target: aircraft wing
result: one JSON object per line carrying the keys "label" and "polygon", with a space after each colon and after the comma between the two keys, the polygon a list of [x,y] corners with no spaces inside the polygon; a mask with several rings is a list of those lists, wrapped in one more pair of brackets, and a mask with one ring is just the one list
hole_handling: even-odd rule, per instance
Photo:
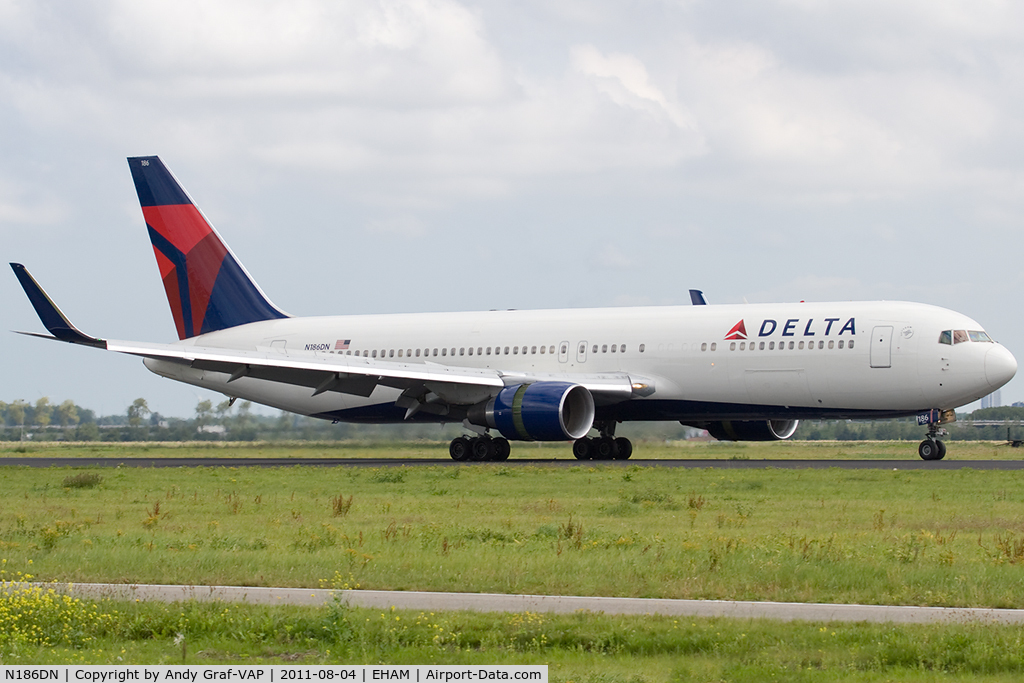
{"label": "aircraft wing", "polygon": [[167,344],[106,340],[87,335],[74,326],[21,264],[11,264],[42,322],[53,336],[21,332],[25,334],[95,347],[126,354],[187,365],[193,368],[228,374],[228,383],[245,377],[311,388],[313,396],[330,391],[368,397],[378,385],[404,391],[396,404],[409,410],[408,416],[422,409],[433,413],[450,405],[470,405],[494,396],[507,386],[540,381],[565,381],[585,386],[601,403],[611,403],[631,398],[636,388],[626,373],[573,374],[505,373],[498,369],[451,366],[434,363],[407,363],[351,356],[302,352],[289,354],[272,349],[247,350],[207,347],[190,344]]}

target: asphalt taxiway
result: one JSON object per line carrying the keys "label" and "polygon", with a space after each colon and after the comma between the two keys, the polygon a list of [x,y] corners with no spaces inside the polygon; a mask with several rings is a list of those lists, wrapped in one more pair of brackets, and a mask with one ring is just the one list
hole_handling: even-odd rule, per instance
{"label": "asphalt taxiway", "polygon": [[573,459],[512,459],[501,462],[458,462],[448,459],[360,458],[180,458],[174,457],[142,458],[19,456],[15,457],[0,457],[0,466],[35,467],[102,467],[106,468],[225,467],[375,467],[458,466],[477,467],[558,466],[566,467],[615,466],[623,467],[632,466],[660,468],[769,469],[819,469],[956,470],[965,469],[988,470],[1024,470],[1024,460],[958,460],[926,461],[918,459],[892,460],[859,459],[831,460],[782,460],[673,459],[610,461],[581,461]]}

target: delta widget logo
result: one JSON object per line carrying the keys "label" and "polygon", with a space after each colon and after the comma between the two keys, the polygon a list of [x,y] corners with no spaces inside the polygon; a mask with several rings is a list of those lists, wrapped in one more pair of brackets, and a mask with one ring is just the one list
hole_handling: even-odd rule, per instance
{"label": "delta widget logo", "polygon": [[731,328],[724,338],[726,340],[744,340],[748,339],[743,318],[738,323]]}

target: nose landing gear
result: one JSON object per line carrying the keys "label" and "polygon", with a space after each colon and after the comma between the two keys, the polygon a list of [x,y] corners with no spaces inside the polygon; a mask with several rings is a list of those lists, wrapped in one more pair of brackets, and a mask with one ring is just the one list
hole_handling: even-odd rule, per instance
{"label": "nose landing gear", "polygon": [[925,439],[918,445],[919,456],[924,460],[931,461],[935,461],[943,459],[946,453],[946,447],[943,441],[936,438],[947,434],[945,429],[934,428],[934,426],[928,433]]}

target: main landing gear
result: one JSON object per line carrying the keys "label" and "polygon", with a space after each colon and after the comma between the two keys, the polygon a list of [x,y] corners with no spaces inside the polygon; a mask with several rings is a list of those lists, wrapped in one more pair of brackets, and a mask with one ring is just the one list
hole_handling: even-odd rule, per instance
{"label": "main landing gear", "polygon": [[932,461],[943,459],[946,453],[946,447],[943,441],[940,440],[936,437],[947,435],[946,429],[937,428],[933,425],[926,437],[919,445],[919,455],[923,460]]}
{"label": "main landing gear", "polygon": [[451,458],[456,461],[503,461],[508,459],[511,449],[509,441],[503,437],[495,438],[488,436],[471,437],[461,436],[451,441],[449,450]]}
{"label": "main landing gear", "polygon": [[624,437],[614,438],[615,424],[614,420],[595,424],[601,435],[596,438],[585,437],[575,441],[573,445],[573,455],[580,460],[625,460],[630,458],[633,449],[631,441]]}

